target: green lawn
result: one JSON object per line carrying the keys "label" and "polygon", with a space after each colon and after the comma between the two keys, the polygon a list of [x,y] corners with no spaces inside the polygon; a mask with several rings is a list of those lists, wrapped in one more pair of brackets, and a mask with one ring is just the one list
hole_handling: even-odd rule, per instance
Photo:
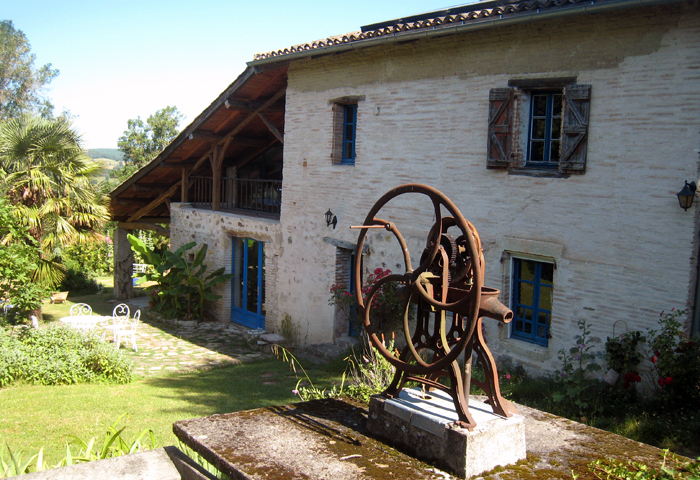
{"label": "green lawn", "polygon": [[[93,436],[104,437],[105,425],[114,423],[121,414],[128,413],[126,439],[132,439],[143,429],[154,429],[158,445],[171,445],[176,441],[172,431],[172,423],[179,420],[289,403],[299,399],[291,394],[297,381],[287,364],[276,359],[176,375],[138,380],[128,385],[17,386],[0,389],[0,403],[3,413],[0,419],[0,445],[8,444],[13,450],[36,451],[43,446],[46,459],[52,466],[65,456],[65,443],[72,434],[86,441]],[[341,362],[334,362],[328,368],[318,367],[307,369],[316,385],[328,385],[339,380],[342,369]]]}

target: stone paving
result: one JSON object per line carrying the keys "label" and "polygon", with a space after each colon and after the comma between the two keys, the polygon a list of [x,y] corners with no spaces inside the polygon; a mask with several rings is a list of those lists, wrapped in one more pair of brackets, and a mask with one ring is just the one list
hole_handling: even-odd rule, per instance
{"label": "stone paving", "polygon": [[194,325],[178,325],[162,322],[147,314],[147,309],[142,309],[144,318],[138,327],[136,343],[138,351],[134,352],[128,342],[122,342],[120,349],[131,357],[135,364],[134,373],[143,376],[153,376],[168,373],[182,372],[198,368],[216,366],[228,363],[233,364],[258,360],[273,357],[269,347],[258,347],[255,341],[249,344],[247,330],[232,323],[200,322],[202,323],[186,322]]}

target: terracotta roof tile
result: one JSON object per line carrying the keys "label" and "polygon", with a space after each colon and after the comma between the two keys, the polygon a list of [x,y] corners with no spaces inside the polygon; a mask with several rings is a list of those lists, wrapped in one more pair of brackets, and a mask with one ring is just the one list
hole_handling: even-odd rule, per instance
{"label": "terracotta roof tile", "polygon": [[[474,10],[462,13],[450,14],[423,19],[412,22],[399,23],[370,30],[364,32],[358,31],[314,41],[279,50],[254,54],[254,61],[273,58],[310,50],[320,49],[333,46],[357,42],[383,36],[398,35],[405,32],[413,32],[428,29],[438,29],[465,23],[476,22],[487,18],[514,15],[545,9],[560,8],[570,5],[591,4],[591,0],[526,0],[487,8],[478,8],[479,4],[474,4]],[[443,10],[435,14],[445,14]]]}

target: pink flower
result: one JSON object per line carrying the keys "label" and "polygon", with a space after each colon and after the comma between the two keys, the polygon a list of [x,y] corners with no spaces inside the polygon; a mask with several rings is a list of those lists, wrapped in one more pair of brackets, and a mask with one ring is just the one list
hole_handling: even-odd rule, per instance
{"label": "pink flower", "polygon": [[506,379],[510,379],[511,377],[511,375],[510,374],[506,374],[505,377]]}
{"label": "pink flower", "polygon": [[295,390],[292,390],[292,393],[295,395],[299,395],[299,391],[297,389],[293,389]]}

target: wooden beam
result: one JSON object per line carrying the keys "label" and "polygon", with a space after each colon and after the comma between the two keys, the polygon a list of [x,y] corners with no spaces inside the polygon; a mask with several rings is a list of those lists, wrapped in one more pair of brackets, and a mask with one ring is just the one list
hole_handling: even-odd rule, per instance
{"label": "wooden beam", "polygon": [[127,223],[133,222],[139,219],[159,205],[167,198],[174,194],[180,186],[181,180],[170,187],[169,189],[147,205],[139,210],[137,212],[127,219]]}
{"label": "wooden beam", "polygon": [[[260,101],[248,101],[236,99],[229,99],[224,102],[227,109],[234,110],[238,110],[244,112],[249,112],[259,110],[257,109],[264,104]],[[275,104],[276,105],[268,105],[264,111],[272,111],[277,112],[284,111],[284,106]]]}
{"label": "wooden beam", "polygon": [[155,190],[164,190],[170,187],[170,184],[138,184],[136,183],[132,185],[133,192],[152,192]]}
{"label": "wooden beam", "polygon": [[[266,101],[262,103],[262,105],[244,119],[232,130],[225,134],[223,138],[226,139],[219,142],[221,144],[227,141],[229,141],[257,116],[257,113],[263,111],[272,105],[285,95],[286,91],[286,86],[282,88]],[[190,172],[192,174],[208,159],[214,148],[213,146],[210,150],[200,157],[193,167]]]}
{"label": "wooden beam", "polygon": [[169,160],[165,160],[159,165],[172,168],[173,167],[186,167],[194,165],[197,162],[193,160],[184,160],[180,161],[176,160],[172,160],[168,159]]}
{"label": "wooden beam", "polygon": [[118,222],[117,226],[124,229],[129,230],[146,230],[153,231],[165,237],[170,238],[170,233],[169,229],[166,229],[159,225],[143,222]]}
{"label": "wooden beam", "polygon": [[203,132],[192,132],[188,137],[189,140],[193,140],[206,142],[211,144],[215,144],[219,142],[224,136]]}
{"label": "wooden beam", "polygon": [[280,143],[284,144],[284,140],[282,135],[277,128],[262,112],[257,112],[258,115],[268,128],[273,134],[280,142]]}
{"label": "wooden beam", "polygon": [[146,206],[149,202],[148,200],[117,197],[117,198],[112,199],[112,205],[117,206]]}

